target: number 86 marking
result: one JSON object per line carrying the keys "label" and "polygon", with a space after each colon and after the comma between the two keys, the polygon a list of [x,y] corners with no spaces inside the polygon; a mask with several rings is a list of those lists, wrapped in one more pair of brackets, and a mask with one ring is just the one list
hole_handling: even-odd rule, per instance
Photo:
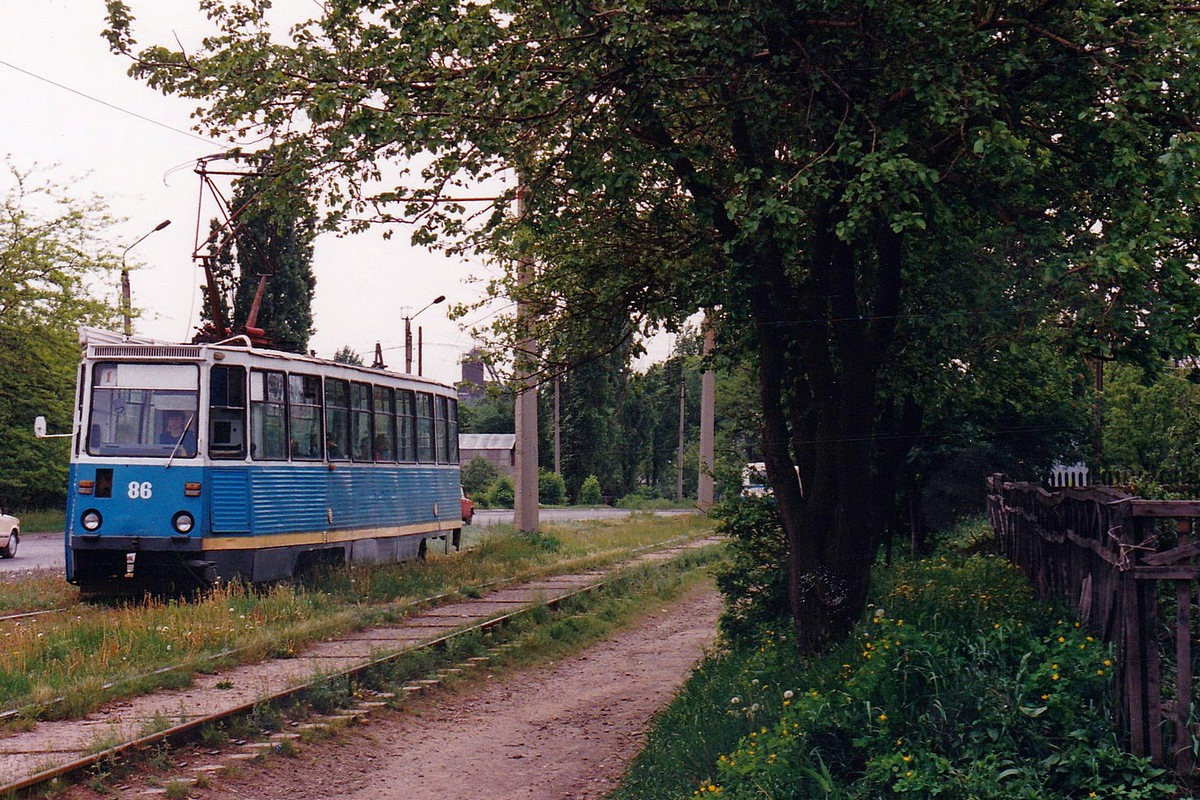
{"label": "number 86 marking", "polygon": [[141,482],[133,481],[128,484],[127,490],[127,494],[130,499],[151,499],[153,491],[152,482]]}

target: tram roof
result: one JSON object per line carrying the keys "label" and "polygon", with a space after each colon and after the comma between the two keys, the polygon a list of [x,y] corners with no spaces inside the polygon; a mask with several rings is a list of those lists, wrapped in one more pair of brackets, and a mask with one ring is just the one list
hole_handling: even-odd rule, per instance
{"label": "tram roof", "polygon": [[207,361],[210,353],[237,353],[265,359],[270,359],[357,372],[367,376],[385,376],[391,379],[397,378],[444,389],[452,389],[448,385],[420,376],[335,361],[314,356],[253,347],[246,336],[237,336],[214,343],[175,343],[138,336],[126,336],[102,329],[81,327],[79,331],[80,342],[86,356],[95,359],[136,359],[141,358]]}

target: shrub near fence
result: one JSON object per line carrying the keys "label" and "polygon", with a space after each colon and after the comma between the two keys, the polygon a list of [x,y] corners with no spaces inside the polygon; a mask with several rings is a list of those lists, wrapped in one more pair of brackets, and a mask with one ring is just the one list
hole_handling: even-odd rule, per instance
{"label": "shrub near fence", "polygon": [[1042,596],[1072,604],[1087,627],[1118,648],[1117,685],[1120,705],[1119,716],[1132,752],[1174,769],[1180,778],[1192,784],[1196,777],[1196,745],[1200,740],[1200,729],[1191,718],[1197,657],[1191,632],[1198,619],[1197,592],[1200,585],[1200,539],[1197,535],[1200,501],[1149,501],[1103,486],[1048,491],[1036,484],[1006,482],[999,474],[988,479],[988,515],[1005,556],[1024,570]]}

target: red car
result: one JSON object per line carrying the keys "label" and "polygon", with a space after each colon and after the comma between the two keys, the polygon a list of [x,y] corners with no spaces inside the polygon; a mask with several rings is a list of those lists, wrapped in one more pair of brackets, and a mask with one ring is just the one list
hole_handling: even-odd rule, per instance
{"label": "red car", "polygon": [[474,512],[474,502],[466,496],[465,491],[460,485],[461,499],[461,517],[463,522],[468,525],[472,524]]}

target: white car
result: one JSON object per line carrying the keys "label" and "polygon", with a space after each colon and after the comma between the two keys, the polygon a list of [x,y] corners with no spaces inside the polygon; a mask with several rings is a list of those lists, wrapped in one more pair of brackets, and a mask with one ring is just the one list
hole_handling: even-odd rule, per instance
{"label": "white car", "polygon": [[20,528],[20,522],[18,518],[0,511],[0,558],[15,558],[19,542]]}

